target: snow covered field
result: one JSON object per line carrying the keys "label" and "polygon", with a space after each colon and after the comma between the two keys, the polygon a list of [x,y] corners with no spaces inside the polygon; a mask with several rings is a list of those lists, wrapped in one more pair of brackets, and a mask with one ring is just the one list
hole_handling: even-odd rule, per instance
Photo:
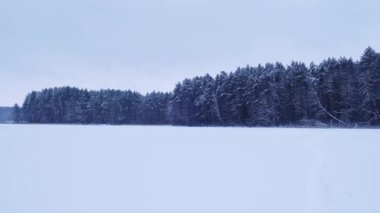
{"label": "snow covered field", "polygon": [[0,213],[116,213],[120,212],[141,213],[237,213],[253,212],[324,213],[356,213],[360,212],[373,213],[380,212],[380,130],[343,129],[229,128],[198,128],[155,126],[92,126],[46,125],[0,125]]}

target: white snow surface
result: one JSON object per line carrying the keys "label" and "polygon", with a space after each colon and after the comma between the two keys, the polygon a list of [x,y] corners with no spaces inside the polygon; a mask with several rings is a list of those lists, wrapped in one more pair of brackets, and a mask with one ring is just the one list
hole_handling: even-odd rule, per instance
{"label": "white snow surface", "polygon": [[372,129],[240,128],[199,128],[160,126],[91,126],[69,125],[0,125],[0,213],[7,213],[196,213],[273,213],[375,213],[380,212],[380,130]]}

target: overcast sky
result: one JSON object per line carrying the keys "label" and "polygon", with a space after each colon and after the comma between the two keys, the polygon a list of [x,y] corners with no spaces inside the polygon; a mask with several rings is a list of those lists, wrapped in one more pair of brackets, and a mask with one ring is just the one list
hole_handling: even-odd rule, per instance
{"label": "overcast sky", "polygon": [[221,71],[233,71],[236,67],[261,63],[279,61],[287,64],[292,60],[320,62],[323,58],[345,56],[358,59],[363,51],[369,45],[380,52],[380,1],[376,0],[251,0],[183,0],[60,0],[0,0],[0,105],[11,105],[22,102],[26,93],[48,87],[69,85],[82,88],[97,89],[103,88],[130,89],[144,93],[152,90],[171,91],[176,83],[184,78],[209,73],[214,76]]}

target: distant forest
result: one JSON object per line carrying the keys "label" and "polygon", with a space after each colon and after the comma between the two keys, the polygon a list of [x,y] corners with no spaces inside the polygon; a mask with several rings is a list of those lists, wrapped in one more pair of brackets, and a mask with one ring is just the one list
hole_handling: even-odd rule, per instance
{"label": "distant forest", "polygon": [[11,123],[13,119],[12,114],[13,108],[11,107],[0,107],[0,123]]}
{"label": "distant forest", "polygon": [[13,111],[13,118],[16,123],[43,123],[88,124],[161,124],[197,126],[297,126],[303,125],[310,126],[342,126],[346,127],[363,126],[372,126],[380,124],[380,55],[371,48],[367,48],[358,62],[345,58],[329,58],[318,65],[313,63],[308,66],[300,62],[292,62],[288,67],[280,63],[270,63],[254,67],[248,66],[239,68],[235,71],[230,73],[222,72],[214,78],[208,74],[190,79],[186,79],[176,85],[171,93],[152,92],[145,95],[132,91],[109,90],[91,91],[70,87],[51,88],[40,91],[34,91],[27,95],[22,106],[15,105]]}

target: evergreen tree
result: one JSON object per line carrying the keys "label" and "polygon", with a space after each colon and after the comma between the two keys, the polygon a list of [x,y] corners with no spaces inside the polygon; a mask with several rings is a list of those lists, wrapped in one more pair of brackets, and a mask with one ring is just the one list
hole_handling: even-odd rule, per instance
{"label": "evergreen tree", "polygon": [[380,54],[367,47],[359,62],[355,62],[350,59],[342,58],[338,60],[330,58],[317,65],[312,63],[309,67],[299,62],[293,62],[285,68],[281,63],[242,67],[231,73],[222,72],[214,78],[210,75],[200,76],[190,79],[186,79],[176,85],[172,93],[151,92],[144,95],[131,91],[110,90],[90,91],[69,87],[65,87],[46,89],[38,92],[34,91],[27,95],[21,108],[15,104],[14,111],[14,122],[42,123],[146,124],[201,125],[234,125],[259,126],[298,125],[302,124],[315,125],[322,122],[328,125],[341,125],[345,126],[364,125],[380,125]]}
{"label": "evergreen tree", "polygon": [[380,115],[379,111],[380,109],[380,95],[379,97],[380,89],[380,61],[379,63],[380,58],[379,54],[375,52],[372,48],[368,47],[364,52],[359,63],[359,94],[361,98],[360,108],[361,110],[360,114],[363,120],[363,122],[367,122],[369,124],[379,123]]}
{"label": "evergreen tree", "polygon": [[14,123],[18,123],[22,122],[22,114],[21,109],[18,104],[15,104],[13,107],[12,118],[13,116],[13,121]]}

